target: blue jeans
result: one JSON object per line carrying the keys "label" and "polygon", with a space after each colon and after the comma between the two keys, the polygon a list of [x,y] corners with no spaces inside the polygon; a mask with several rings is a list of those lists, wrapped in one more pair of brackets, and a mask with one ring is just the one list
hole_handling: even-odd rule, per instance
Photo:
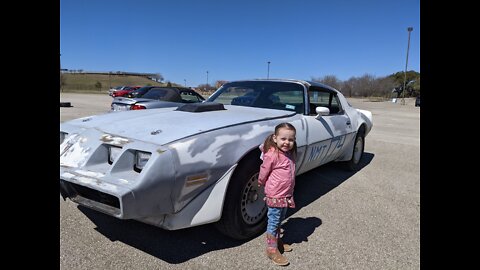
{"label": "blue jeans", "polygon": [[267,229],[267,233],[269,233],[272,235],[277,236],[277,230],[280,229],[281,222],[285,219],[287,210],[288,209],[287,207],[279,208],[272,207],[268,207],[267,218],[268,218]]}

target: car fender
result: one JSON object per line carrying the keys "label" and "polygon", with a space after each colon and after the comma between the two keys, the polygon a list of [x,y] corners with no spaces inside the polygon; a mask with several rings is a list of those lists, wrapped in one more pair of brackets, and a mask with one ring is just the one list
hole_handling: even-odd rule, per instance
{"label": "car fender", "polygon": [[344,161],[352,159],[354,145],[357,134],[363,126],[363,133],[365,137],[370,131],[372,127],[372,114],[370,111],[359,109],[355,109],[353,115],[350,115],[351,122],[354,126],[355,136],[352,136],[350,141],[346,143],[346,148],[343,155],[337,158],[335,161]]}
{"label": "car fender", "polygon": [[369,133],[373,126],[373,124],[372,113],[369,111],[360,109],[356,109],[360,114],[361,121],[360,122],[358,127],[362,126],[361,125],[361,124],[365,124],[365,136]]}
{"label": "car fender", "polygon": [[227,188],[234,171],[238,164],[231,166],[228,170],[216,183],[207,188],[186,205],[182,210],[177,213],[170,215],[166,215],[162,225],[162,227],[169,230],[173,230],[206,224],[218,221],[221,217],[222,213],[225,196]]}

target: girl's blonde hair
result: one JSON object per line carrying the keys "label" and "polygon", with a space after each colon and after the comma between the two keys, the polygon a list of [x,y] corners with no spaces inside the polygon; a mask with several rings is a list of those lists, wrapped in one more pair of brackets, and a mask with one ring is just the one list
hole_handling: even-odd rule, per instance
{"label": "girl's blonde hair", "polygon": [[[279,149],[276,143],[274,142],[273,137],[274,135],[278,135],[280,129],[283,128],[294,131],[296,135],[296,130],[294,126],[289,123],[279,123],[275,128],[274,133],[269,135],[265,140],[263,144],[263,149],[261,150],[265,153],[267,153],[271,147],[274,147],[277,152]],[[293,159],[295,160],[296,159],[297,151],[297,144],[295,140],[294,143],[292,150],[291,149]]]}

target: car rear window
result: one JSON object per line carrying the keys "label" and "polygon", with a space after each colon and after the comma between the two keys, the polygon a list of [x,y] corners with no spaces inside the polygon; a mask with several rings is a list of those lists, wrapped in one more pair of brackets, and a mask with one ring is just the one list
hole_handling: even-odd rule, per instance
{"label": "car rear window", "polygon": [[167,88],[152,88],[146,93],[141,97],[143,98],[152,99],[168,101],[180,102],[181,98],[179,94],[175,90]]}

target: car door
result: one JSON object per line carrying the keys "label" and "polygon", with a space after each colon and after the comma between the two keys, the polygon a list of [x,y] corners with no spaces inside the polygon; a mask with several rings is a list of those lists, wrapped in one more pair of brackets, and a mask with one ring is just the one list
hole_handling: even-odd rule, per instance
{"label": "car door", "polygon": [[[308,91],[308,107],[309,111],[303,116],[307,126],[307,146],[305,154],[299,173],[305,172],[335,159],[342,153],[342,149],[347,145],[344,143],[349,141],[349,137],[352,133],[352,125],[349,117],[345,112],[337,96],[336,92],[330,90],[317,87],[310,87]],[[319,106],[326,107],[331,111],[328,115],[321,116],[316,114],[315,108]]]}

